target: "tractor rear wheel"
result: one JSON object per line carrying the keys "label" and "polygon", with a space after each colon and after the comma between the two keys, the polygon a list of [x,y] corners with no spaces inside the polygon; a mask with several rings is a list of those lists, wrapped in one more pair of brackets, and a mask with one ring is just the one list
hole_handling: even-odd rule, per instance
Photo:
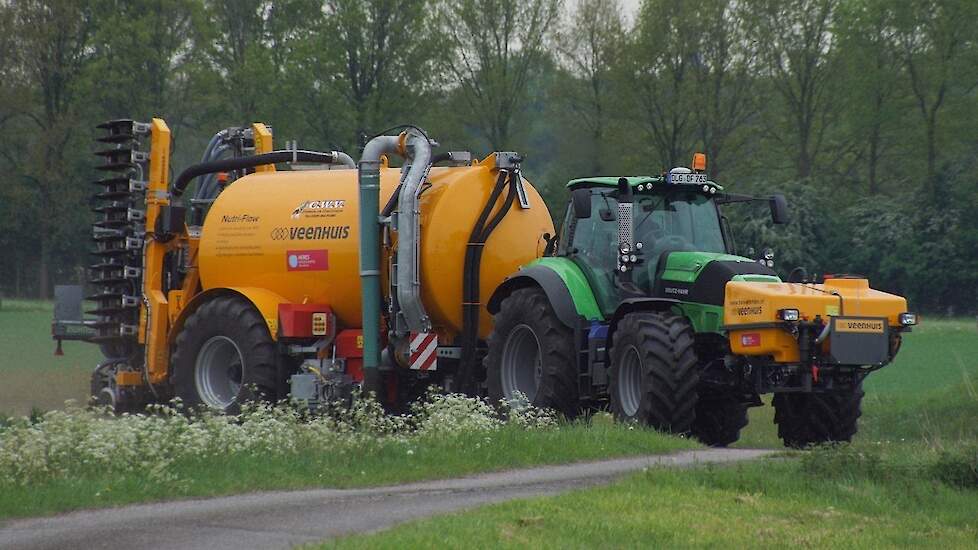
{"label": "tractor rear wheel", "polygon": [[253,400],[274,400],[276,392],[276,350],[264,319],[250,303],[238,296],[221,296],[208,301],[188,317],[175,342],[171,357],[172,379],[176,396],[182,399],[184,405],[189,410],[204,408],[232,414],[239,412],[242,403]]}
{"label": "tractor rear wheel", "polygon": [[792,448],[802,448],[823,443],[838,442],[850,442],[857,430],[857,422],[861,414],[861,401],[864,394],[860,384],[850,390],[822,393],[779,393],[774,396],[775,417],[774,421],[778,426],[778,434],[786,446]]}
{"label": "tractor rear wheel", "polygon": [[609,392],[612,412],[621,421],[639,422],[661,431],[677,434],[689,434],[693,428],[698,397],[697,386],[699,379],[692,327],[684,317],[668,312],[638,312],[625,315],[615,329],[612,342]]}
{"label": "tractor rear wheel", "polygon": [[720,395],[711,397],[700,396],[696,409],[696,416],[692,429],[692,434],[703,444],[713,447],[725,447],[735,442],[739,439],[741,429],[748,425],[748,417],[747,406],[738,399],[729,395]]}
{"label": "tractor rear wheel", "polygon": [[499,312],[495,316],[494,330],[489,338],[488,354],[486,360],[488,396],[495,403],[505,402],[513,406],[529,403],[537,407],[556,410],[568,418],[575,418],[580,410],[577,372],[573,332],[558,319],[544,292],[537,288],[522,288],[515,291],[502,301]]}

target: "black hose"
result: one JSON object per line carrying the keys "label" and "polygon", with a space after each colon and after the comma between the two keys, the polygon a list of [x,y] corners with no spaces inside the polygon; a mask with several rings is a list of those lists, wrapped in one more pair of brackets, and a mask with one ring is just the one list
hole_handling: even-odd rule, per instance
{"label": "black hose", "polygon": [[255,167],[263,165],[280,163],[303,162],[333,164],[338,158],[336,152],[295,151],[284,150],[246,157],[234,158],[196,164],[189,167],[182,172],[171,187],[171,194],[175,197],[181,196],[191,181],[198,176],[214,173]]}
{"label": "black hose", "polygon": [[517,195],[515,173],[509,173],[509,191],[499,211],[489,220],[490,215],[507,183],[507,173],[501,171],[496,184],[478,220],[473,228],[466,250],[463,272],[462,356],[458,380],[460,390],[467,393],[474,393],[472,374],[475,367],[477,341],[479,328],[480,282],[481,258],[485,243],[510,209]]}

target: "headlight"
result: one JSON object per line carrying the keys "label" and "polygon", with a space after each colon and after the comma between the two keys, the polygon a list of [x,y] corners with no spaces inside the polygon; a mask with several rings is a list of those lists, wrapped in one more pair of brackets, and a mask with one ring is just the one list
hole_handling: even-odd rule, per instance
{"label": "headlight", "polygon": [[899,315],[899,321],[902,326],[913,326],[917,324],[917,314],[913,313],[906,312]]}
{"label": "headlight", "polygon": [[778,318],[784,321],[798,321],[800,318],[800,313],[798,309],[779,309],[778,312]]}

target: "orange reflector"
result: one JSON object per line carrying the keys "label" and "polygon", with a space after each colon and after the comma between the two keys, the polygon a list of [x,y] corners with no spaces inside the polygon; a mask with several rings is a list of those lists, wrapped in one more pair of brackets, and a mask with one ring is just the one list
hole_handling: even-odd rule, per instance
{"label": "orange reflector", "polygon": [[698,172],[702,172],[706,170],[707,161],[705,153],[694,153],[691,167],[694,171]]}

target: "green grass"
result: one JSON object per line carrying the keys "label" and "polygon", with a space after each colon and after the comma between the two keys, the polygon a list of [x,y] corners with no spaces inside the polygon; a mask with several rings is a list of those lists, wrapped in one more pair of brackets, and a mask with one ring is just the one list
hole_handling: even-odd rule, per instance
{"label": "green grass", "polygon": [[769,460],[730,467],[687,470],[651,470],[607,487],[571,492],[557,497],[520,500],[407,524],[379,534],[344,538],[325,544],[324,548],[672,548],[680,547],[759,548],[809,547],[854,548],[909,547],[972,548],[978,543],[978,490],[958,490],[932,479],[851,477],[810,471],[811,460]]}
{"label": "green grass", "polygon": [[[651,470],[608,487],[574,492],[555,497],[515,501],[408,524],[378,534],[343,538],[323,546],[333,548],[474,547],[785,547],[873,548],[899,546],[957,548],[978,548],[978,328],[973,321],[929,320],[908,335],[895,363],[868,378],[860,429],[852,446],[797,454],[803,458],[771,460],[729,467],[688,470]],[[737,446],[780,448],[770,406],[751,409],[751,422]]]}
{"label": "green grass", "polygon": [[90,344],[79,342],[63,342],[64,356],[54,356],[55,343],[51,338],[50,326],[53,312],[51,303],[45,302],[4,299],[0,308],[0,413],[12,415],[27,415],[33,409],[49,410],[61,407],[66,400],[73,399],[83,403],[88,398],[90,373],[102,358],[98,348]]}
{"label": "green grass", "polygon": [[169,471],[174,478],[165,482],[152,481],[144,474],[109,477],[96,473],[78,478],[54,480],[43,484],[0,487],[0,518],[42,515],[80,509],[179,498],[213,496],[265,490],[281,490],[320,487],[342,488],[392,484],[431,479],[452,477],[487,471],[642,454],[657,454],[698,447],[694,442],[667,436],[649,430],[631,429],[600,419],[589,426],[581,423],[562,426],[557,430],[527,431],[509,426],[491,434],[470,434],[438,440],[413,440],[408,443],[390,442],[360,449],[353,453],[301,453],[273,460],[251,454],[243,454],[177,462]]}

